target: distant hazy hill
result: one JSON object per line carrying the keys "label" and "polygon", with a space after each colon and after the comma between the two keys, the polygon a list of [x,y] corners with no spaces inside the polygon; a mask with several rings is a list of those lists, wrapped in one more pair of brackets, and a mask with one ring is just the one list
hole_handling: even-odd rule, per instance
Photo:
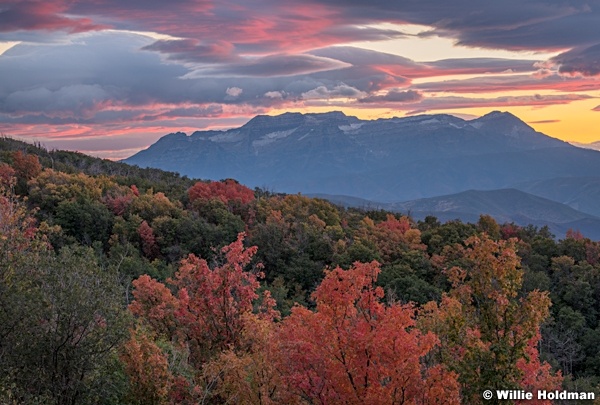
{"label": "distant hazy hill", "polygon": [[276,191],[349,195],[376,201],[399,201],[454,193],[471,189],[487,190],[512,187],[518,183],[570,176],[586,176],[600,172],[600,152],[582,149],[535,131],[516,117],[508,113],[493,112],[470,122],[450,115],[432,115],[364,121],[336,112],[322,114],[287,113],[279,116],[257,116],[242,127],[225,131],[200,131],[188,136],[182,133],[167,135],[150,147],[124,161],[144,167],[157,167],[195,177],[217,179],[232,177],[250,186],[265,186]]}
{"label": "distant hazy hill", "polygon": [[600,177],[560,177],[552,179],[525,182],[514,186],[518,189],[536,195],[565,204],[577,210],[600,217]]}
{"label": "distant hazy hill", "polygon": [[312,196],[326,199],[339,205],[372,209],[384,209],[409,214],[415,219],[423,219],[430,214],[442,221],[458,219],[467,222],[477,222],[481,214],[488,214],[495,218],[499,223],[512,222],[524,226],[530,224],[541,226],[547,225],[557,237],[562,238],[568,229],[578,229],[585,235],[594,239],[600,239],[600,218],[576,210],[566,205],[514,189],[503,189],[488,191],[479,191],[471,190],[455,194],[396,203],[381,203],[337,195],[330,195],[321,194]]}

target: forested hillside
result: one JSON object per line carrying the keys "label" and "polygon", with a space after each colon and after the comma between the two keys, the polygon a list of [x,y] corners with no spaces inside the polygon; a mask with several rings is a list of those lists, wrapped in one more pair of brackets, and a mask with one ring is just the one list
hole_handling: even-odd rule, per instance
{"label": "forested hillside", "polygon": [[271,404],[373,404],[406,403],[419,404],[498,403],[482,399],[484,389],[599,391],[600,377],[600,244],[572,231],[558,241],[546,228],[499,224],[487,215],[472,224],[451,221],[443,224],[431,216],[418,222],[391,212],[341,208],[323,200],[250,189],[234,180],[199,181],[154,169],[143,169],[70,152],[49,151],[9,139],[0,139],[0,369],[0,404],[187,404],[210,403]]}

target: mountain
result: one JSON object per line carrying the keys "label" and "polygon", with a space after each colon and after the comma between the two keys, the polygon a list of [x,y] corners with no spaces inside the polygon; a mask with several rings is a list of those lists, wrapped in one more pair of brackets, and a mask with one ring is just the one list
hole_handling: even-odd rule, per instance
{"label": "mountain", "polygon": [[600,151],[600,141],[595,141],[597,142],[587,143],[571,142],[569,143],[577,147],[588,149],[596,150]]}
{"label": "mountain", "polygon": [[225,131],[198,131],[189,136],[183,133],[168,134],[153,145],[124,161],[144,167],[155,167],[199,178],[219,179],[232,177],[249,186],[265,187],[281,192],[338,194],[385,202],[403,201],[456,193],[470,189],[489,190],[512,187],[519,183],[552,179],[558,177],[581,177],[600,172],[600,152],[581,149],[538,132],[510,113],[496,111],[469,122],[450,115],[427,115],[366,121],[337,112],[318,114],[287,113],[277,116],[257,116],[242,127]]}
{"label": "mountain", "polygon": [[600,239],[600,218],[589,214],[578,211],[566,205],[514,189],[499,189],[501,190],[484,191],[470,190],[455,194],[396,203],[383,203],[353,198],[345,196],[320,194],[309,196],[325,199],[342,206],[369,209],[383,209],[398,212],[409,215],[417,220],[421,220],[430,215],[437,217],[441,222],[457,219],[467,222],[477,222],[481,214],[490,215],[500,223],[513,223],[524,226],[531,224],[540,227],[546,225],[557,237],[562,238],[569,229],[581,231],[584,235],[593,239]]}
{"label": "mountain", "polygon": [[532,181],[516,184],[515,188],[532,194],[565,204],[577,210],[600,217],[600,177],[559,177],[551,179]]}

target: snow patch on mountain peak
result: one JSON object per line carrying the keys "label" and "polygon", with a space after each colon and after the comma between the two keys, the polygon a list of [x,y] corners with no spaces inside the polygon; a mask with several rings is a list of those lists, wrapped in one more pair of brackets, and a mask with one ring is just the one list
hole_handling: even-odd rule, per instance
{"label": "snow patch on mountain peak", "polygon": [[341,125],[337,127],[345,133],[355,131],[361,128],[364,124],[365,123],[351,123],[353,124],[345,125]]}
{"label": "snow patch on mountain peak", "polygon": [[285,138],[289,136],[297,130],[296,128],[284,131],[277,131],[268,133],[264,135],[259,139],[252,142],[252,147],[258,147],[267,145],[281,139]]}
{"label": "snow patch on mountain peak", "polygon": [[243,134],[239,131],[227,131],[217,135],[214,135],[208,138],[211,141],[217,143],[230,143],[237,142],[243,139]]}

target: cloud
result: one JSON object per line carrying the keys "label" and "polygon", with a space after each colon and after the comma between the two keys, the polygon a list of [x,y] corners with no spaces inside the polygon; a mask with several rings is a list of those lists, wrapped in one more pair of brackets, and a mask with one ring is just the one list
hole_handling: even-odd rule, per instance
{"label": "cloud", "polygon": [[500,73],[511,73],[532,72],[538,70],[535,66],[536,60],[527,60],[491,58],[458,58],[456,59],[448,59],[430,62],[427,65],[448,75],[455,74],[477,74]]}
{"label": "cloud", "polygon": [[390,102],[395,103],[410,103],[418,101],[423,98],[422,94],[414,90],[410,90],[404,91],[396,89],[391,89],[386,93],[382,95],[373,95],[359,99],[358,101],[362,103],[386,103]]}
{"label": "cloud", "polygon": [[317,99],[344,98],[356,98],[364,96],[366,94],[362,92],[355,88],[345,84],[341,84],[329,89],[325,86],[320,86],[307,92],[302,93],[301,98],[306,100]]}
{"label": "cloud", "polygon": [[195,78],[208,76],[235,77],[239,76],[256,77],[291,76],[329,70],[334,70],[350,66],[350,65],[334,59],[302,54],[298,55],[270,55],[265,57],[253,58],[247,58],[240,62],[221,65],[214,65],[206,67],[199,67],[185,77],[190,78]]}
{"label": "cloud", "polygon": [[533,72],[539,69],[535,66],[536,60],[517,59],[481,58],[465,58],[449,59],[427,62],[416,62],[408,58],[392,54],[347,46],[336,46],[313,50],[308,54],[330,58],[345,62],[355,66],[369,66],[377,70],[388,74],[412,79],[460,74],[481,74],[509,72],[513,73],[524,72]]}
{"label": "cloud", "polygon": [[410,110],[411,114],[423,113],[427,111],[481,107],[490,107],[494,108],[503,107],[528,106],[541,107],[560,104],[568,104],[577,101],[593,98],[590,96],[575,94],[563,94],[561,95],[540,95],[518,96],[508,96],[489,98],[476,98],[449,96],[445,97],[435,97],[425,98],[418,103],[402,105],[401,109]]}
{"label": "cloud", "polygon": [[438,0],[406,1],[389,2],[384,0],[374,0],[367,3],[357,0],[313,0],[314,3],[334,8],[347,18],[364,22],[390,22],[419,24],[433,27],[430,31],[422,34],[431,36],[435,35],[454,38],[459,45],[497,49],[530,50],[559,50],[584,43],[598,36],[597,23],[600,12],[600,5],[596,2],[550,2],[542,0],[532,0],[525,2],[518,0],[507,0],[500,2],[483,2],[476,0],[457,0],[450,2],[443,2]]}
{"label": "cloud", "polygon": [[[257,0],[218,2],[210,0],[133,0],[127,1],[5,0],[0,7],[0,39],[25,41],[0,56],[0,76],[11,78],[0,83],[0,130],[57,133],[74,138],[137,128],[148,133],[172,126],[188,127],[240,121],[250,116],[276,108],[322,106],[422,111],[476,107],[541,106],[574,102],[587,96],[570,93],[598,90],[600,77],[600,4],[597,0],[557,2],[542,0],[487,2],[476,0],[369,1],[349,0]],[[448,38],[463,46],[528,51],[552,51],[561,54],[545,62],[529,54],[519,59],[473,58],[416,61],[395,54],[366,50],[352,45],[362,41],[383,41],[411,36]],[[514,90],[541,92],[548,90],[566,93],[543,96],[493,97],[483,95]],[[421,33],[403,31],[402,24],[419,24],[424,27]],[[463,80],[425,80],[446,75],[470,75]],[[151,31],[144,36],[124,31]],[[459,97],[476,93],[483,97]]]}
{"label": "cloud", "polygon": [[417,84],[413,86],[415,89],[430,92],[473,93],[484,93],[503,92],[517,90],[550,90],[570,92],[587,91],[597,90],[600,84],[599,80],[592,78],[566,76],[560,75],[555,72],[549,72],[541,76],[534,73],[530,75],[514,75],[492,76],[489,75],[459,80],[448,80],[436,82],[429,82]]}
{"label": "cloud", "polygon": [[176,61],[198,62],[205,63],[219,63],[237,60],[239,57],[234,53],[235,47],[231,42],[223,41],[203,42],[196,39],[177,39],[175,40],[159,40],[142,48],[143,50],[160,52],[167,55],[168,59]]}
{"label": "cloud", "polygon": [[558,64],[559,70],[560,73],[573,76],[579,75],[586,76],[600,76],[600,43],[595,44],[595,45],[587,47],[577,47],[561,54],[553,58],[552,61]]}
{"label": "cloud", "polygon": [[283,99],[284,95],[284,93],[279,91],[269,91],[264,94],[265,97],[273,99]]}
{"label": "cloud", "polygon": [[238,98],[243,92],[242,88],[236,87],[228,87],[225,92],[226,94],[226,100],[234,100]]}
{"label": "cloud", "polygon": [[544,120],[534,121],[530,121],[527,123],[534,124],[548,124],[561,122],[561,120],[555,119],[553,120]]}
{"label": "cloud", "polygon": [[4,1],[0,10],[0,32],[5,32],[27,30],[32,30],[47,31],[58,30],[73,33],[106,29],[108,25],[94,23],[91,18],[73,18],[65,17],[62,13],[69,9],[65,1],[34,1],[24,0],[12,1],[8,1]]}
{"label": "cloud", "polygon": [[75,85],[68,85],[53,91],[45,87],[40,87],[24,90],[19,90],[9,94],[2,103],[1,111],[15,115],[30,114],[43,114],[48,117],[57,117],[61,118],[70,117],[88,117],[110,100],[114,98],[112,93],[118,93],[119,89],[108,89],[98,85],[88,85],[79,84]]}
{"label": "cloud", "polygon": [[[544,0],[485,2],[474,0],[457,0],[450,2],[435,0],[409,1],[403,0],[391,3],[383,0],[374,0],[367,3],[357,0],[308,0],[301,3],[289,0],[254,0],[226,2],[216,2],[208,0],[176,0],[167,2],[156,0],[131,0],[127,1],[107,0],[84,1],[47,0],[43,2],[26,0],[8,0],[3,3],[3,31],[13,31],[35,29],[81,32],[111,26],[121,29],[155,31],[194,41],[201,41],[200,47],[223,41],[233,44],[241,54],[266,54],[286,52],[299,52],[336,44],[347,44],[358,41],[375,41],[404,37],[409,35],[390,25],[380,27],[379,23],[416,24],[433,27],[420,36],[441,36],[454,39],[458,45],[495,49],[561,51],[580,46],[591,46],[600,42],[597,23],[600,18],[600,5],[597,1],[579,2],[551,2]],[[193,59],[198,50],[191,47],[189,57]],[[176,55],[187,59],[184,51]]]}

